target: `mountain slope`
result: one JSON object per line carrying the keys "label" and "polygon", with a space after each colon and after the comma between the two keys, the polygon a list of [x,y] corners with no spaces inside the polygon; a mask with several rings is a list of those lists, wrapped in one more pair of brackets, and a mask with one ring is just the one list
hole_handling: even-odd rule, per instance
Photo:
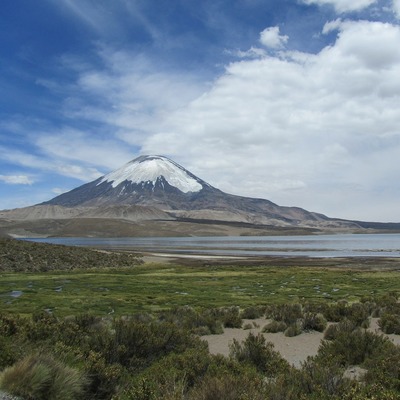
{"label": "mountain slope", "polygon": [[295,207],[282,207],[264,199],[257,199],[231,195],[213,187],[170,159],[162,156],[141,156],[110,173],[94,181],[81,186],[71,191],[42,204],[47,205],[69,207],[96,207],[98,217],[104,217],[107,208],[125,205],[137,205],[156,208],[165,212],[171,217],[195,220],[203,220],[232,221],[279,226],[317,226],[321,225],[332,226],[354,226],[355,224],[344,221],[338,222],[323,215],[311,212]]}
{"label": "mountain slope", "polygon": [[[284,229],[339,230],[359,230],[360,226],[357,222],[334,219],[296,207],[282,207],[268,200],[244,197],[228,194],[212,186],[173,161],[163,156],[141,156],[110,173],[41,204],[35,206],[0,212],[0,219],[7,228],[17,221],[18,232],[23,232],[25,220],[30,232],[45,232],[46,220],[55,235],[103,235],[118,236],[119,229],[132,235],[142,235],[151,221],[157,222],[169,236],[175,232],[178,236],[183,232],[196,234],[195,224],[202,224],[201,232],[212,232],[226,234],[234,225],[236,229],[261,229],[269,231],[274,228]],[[185,224],[186,228],[178,227],[178,223]],[[155,232],[152,224],[151,232]]]}
{"label": "mountain slope", "polygon": [[161,209],[174,209],[182,207],[187,202],[191,202],[198,193],[208,189],[218,191],[168,158],[160,156],[141,156],[126,164],[122,167],[94,181],[72,190],[42,204],[60,205],[68,207],[85,206],[98,206],[122,204],[154,205]]}

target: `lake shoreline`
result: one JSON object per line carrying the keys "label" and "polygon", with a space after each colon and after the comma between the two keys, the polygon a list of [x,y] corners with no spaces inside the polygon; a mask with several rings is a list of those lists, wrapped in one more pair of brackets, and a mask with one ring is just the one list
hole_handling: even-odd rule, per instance
{"label": "lake shoreline", "polygon": [[249,259],[254,260],[271,257],[278,258],[294,258],[299,257],[308,259],[317,258],[361,258],[366,259],[375,258],[400,259],[400,234],[338,234],[314,236],[305,235],[295,236],[239,236],[227,237],[223,236],[197,237],[151,237],[133,238],[129,237],[111,238],[59,237],[49,238],[26,238],[22,240],[94,248],[108,251],[127,252],[139,252],[153,257],[164,258],[185,258],[219,260],[217,259],[245,260]]}

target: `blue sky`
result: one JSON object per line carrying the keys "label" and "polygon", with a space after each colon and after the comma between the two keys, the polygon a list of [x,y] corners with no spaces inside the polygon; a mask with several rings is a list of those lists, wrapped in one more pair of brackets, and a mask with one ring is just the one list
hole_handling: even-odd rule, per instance
{"label": "blue sky", "polygon": [[171,158],[214,186],[230,193],[268,199],[281,205],[298,206],[334,217],[382,221],[400,221],[399,197],[400,149],[400,0],[118,0],[4,0],[0,14],[0,128],[0,210],[39,203],[96,178],[143,154],[161,154]]}

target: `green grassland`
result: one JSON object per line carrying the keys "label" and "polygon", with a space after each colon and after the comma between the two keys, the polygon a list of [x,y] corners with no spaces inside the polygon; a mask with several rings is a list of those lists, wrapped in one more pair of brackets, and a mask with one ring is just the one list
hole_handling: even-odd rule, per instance
{"label": "green grassland", "polygon": [[[144,263],[137,255],[6,240],[0,240],[0,389],[25,399],[72,400],[202,400],[207,399],[244,400],[316,400],[392,400],[400,398],[400,347],[384,336],[367,330],[372,316],[379,319],[378,323],[384,333],[400,334],[400,265],[397,259],[336,259],[277,258],[243,260],[234,262],[225,260],[201,261],[190,260],[159,263]],[[221,333],[228,327],[243,328],[243,318],[252,319],[261,317],[271,318],[267,332],[276,332],[277,325],[287,338],[311,331],[325,332],[317,355],[307,359],[299,368],[292,367],[261,334],[251,334],[241,343],[235,341],[231,344],[229,357],[209,354],[207,345],[200,336]],[[360,381],[347,377],[344,373],[355,365],[361,367]]]}
{"label": "green grassland", "polygon": [[[0,311],[22,314],[28,314],[43,310],[50,310],[60,316],[89,312],[99,315],[125,315],[143,311],[154,311],[187,305],[205,308],[235,305],[242,307],[253,305],[274,304],[303,301],[318,302],[330,302],[342,299],[352,302],[366,296],[377,296],[400,289],[400,270],[359,270],[335,268],[319,268],[300,266],[285,267],[228,265],[195,267],[182,265],[156,264],[143,264],[131,267],[83,270],[15,273],[3,272],[0,277]],[[23,292],[19,297],[11,297],[12,292]]]}
{"label": "green grassland", "polygon": [[279,304],[295,302],[332,302],[342,299],[352,302],[367,296],[377,296],[400,289],[400,260],[374,260],[292,259],[273,259],[232,263],[220,262],[153,263],[143,263],[138,254],[103,252],[97,250],[0,239],[0,311],[26,315],[46,310],[61,316],[90,312],[99,315],[127,315],[143,311],[152,312],[186,305],[207,308],[236,305],[242,307],[267,304]]}

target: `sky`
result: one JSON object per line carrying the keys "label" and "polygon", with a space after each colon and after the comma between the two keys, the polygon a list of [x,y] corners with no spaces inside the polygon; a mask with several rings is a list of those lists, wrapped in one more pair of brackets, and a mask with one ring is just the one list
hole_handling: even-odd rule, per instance
{"label": "sky", "polygon": [[165,155],[213,186],[231,194],[268,199],[280,205],[300,207],[333,217],[357,220],[400,222],[400,0],[2,0],[0,18],[0,209],[10,209],[40,203],[97,178],[141,155]]}

